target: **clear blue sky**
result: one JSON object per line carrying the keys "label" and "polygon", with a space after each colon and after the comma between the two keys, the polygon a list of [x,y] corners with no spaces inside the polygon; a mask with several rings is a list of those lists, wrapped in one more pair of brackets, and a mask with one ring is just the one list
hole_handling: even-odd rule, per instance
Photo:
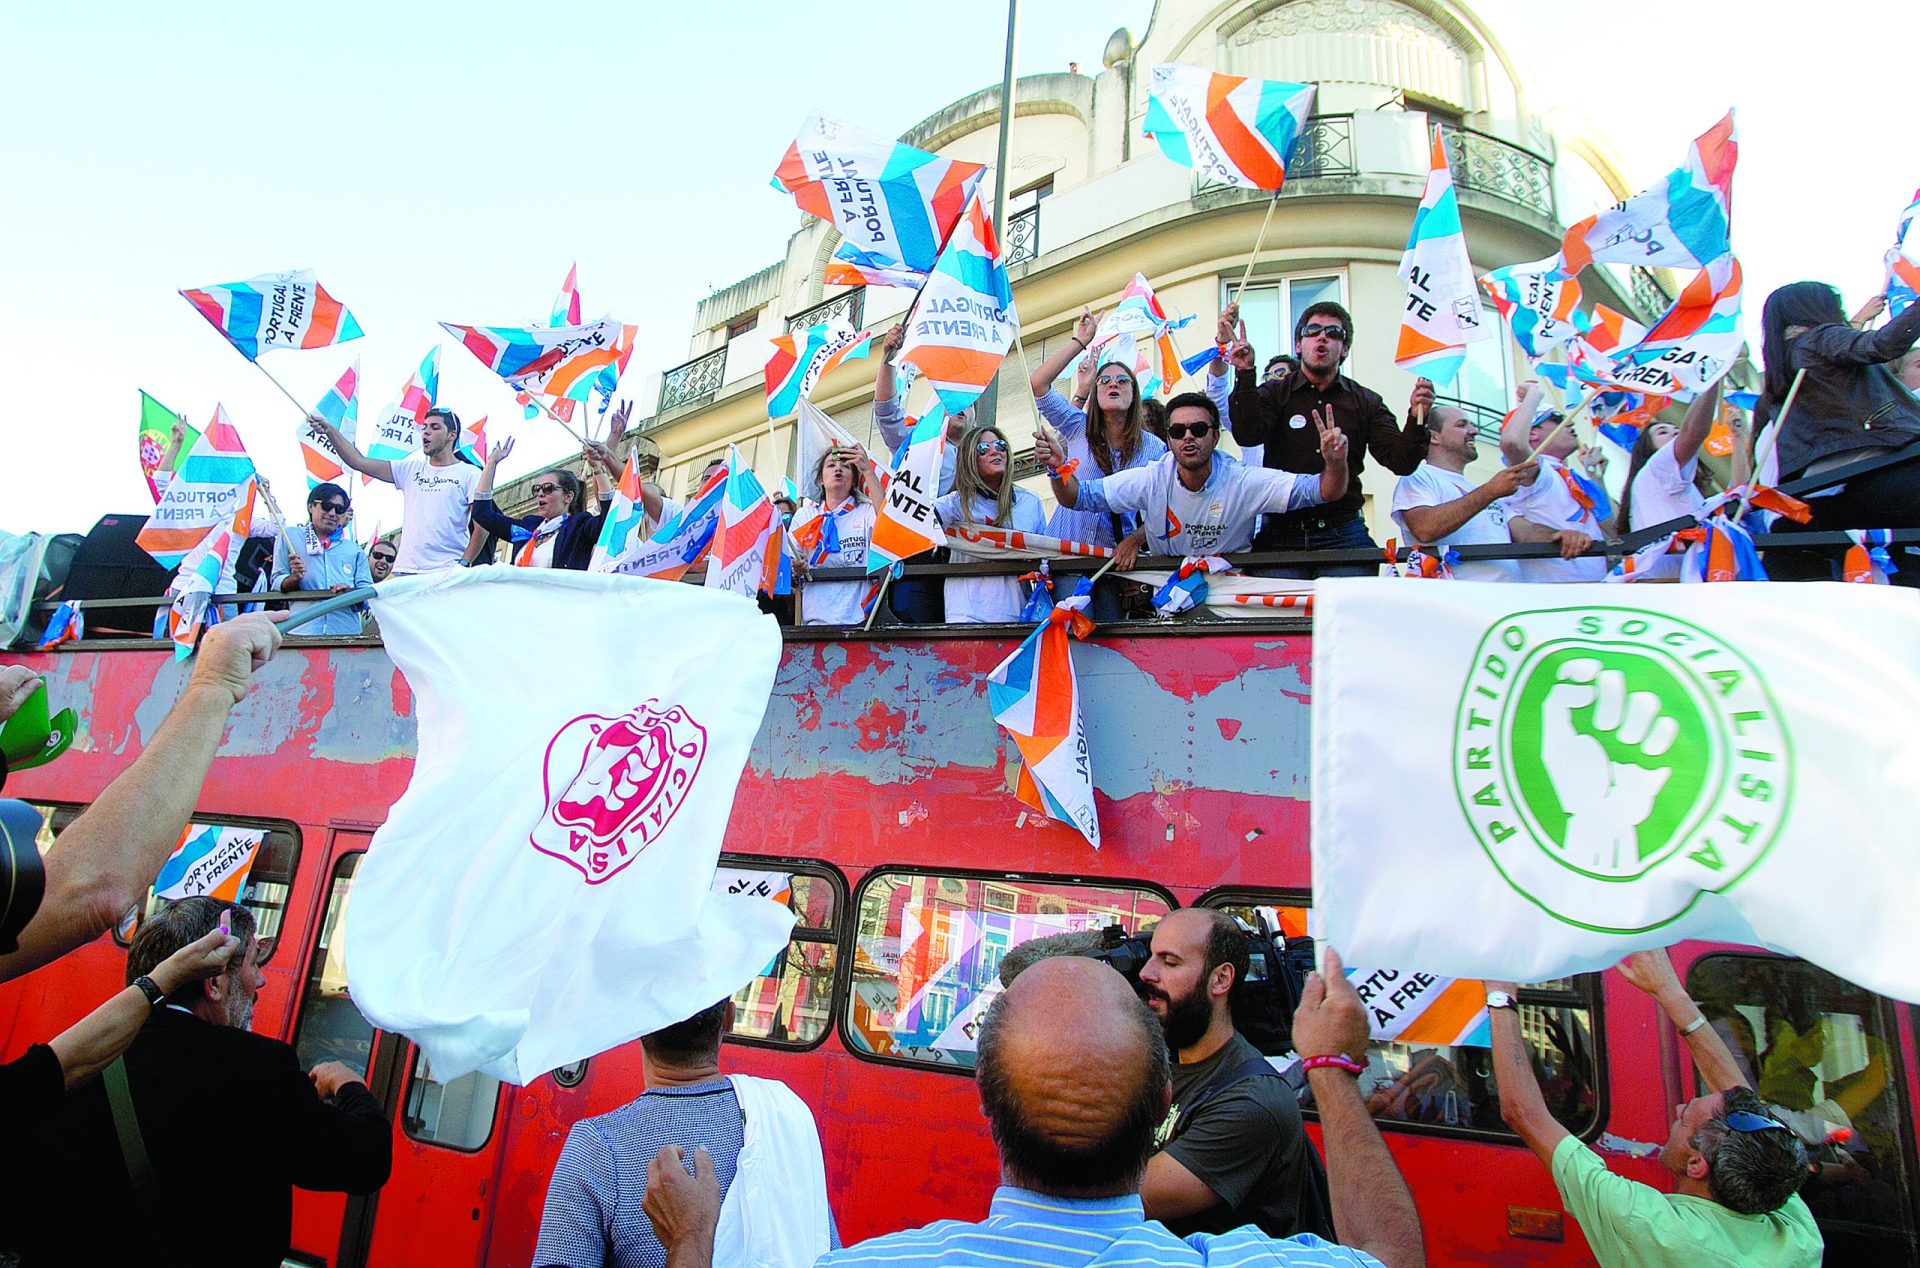
{"label": "clear blue sky", "polygon": [[[303,400],[315,401],[355,354],[361,359],[363,417],[385,406],[446,320],[492,325],[541,321],[569,263],[577,259],[586,309],[640,325],[634,377],[682,362],[696,301],[779,258],[799,215],[766,179],[810,108],[892,134],[999,77],[1005,16],[995,5],[892,5],[877,22],[849,10],[759,2],[720,6],[615,4],[560,11],[492,3],[337,3],[321,7],[112,3],[21,7],[0,57],[0,128],[9,171],[0,188],[0,339],[9,390],[0,406],[0,530],[85,531],[102,512],[147,508],[131,441],[140,386],[200,423],[223,401],[292,515],[303,491],[293,408],[175,294],[176,289],[306,266],[355,311],[369,337],[333,350],[269,354],[264,363]],[[1835,281],[1853,304],[1879,285],[1879,256],[1920,170],[1910,105],[1915,17],[1900,0],[1842,0],[1809,25],[1805,6],[1618,1],[1599,9],[1485,0],[1478,6],[1543,93],[1602,122],[1637,185],[1656,179],[1731,102],[1741,110],[1734,238],[1747,269],[1749,329],[1769,288],[1805,275]],[[1025,0],[1019,71],[1096,70],[1113,28],[1147,29],[1149,0]],[[549,422],[524,423],[500,383],[451,342],[443,350],[442,401],[524,438],[509,476],[570,444]],[[361,497],[362,529],[397,522],[397,498]]]}

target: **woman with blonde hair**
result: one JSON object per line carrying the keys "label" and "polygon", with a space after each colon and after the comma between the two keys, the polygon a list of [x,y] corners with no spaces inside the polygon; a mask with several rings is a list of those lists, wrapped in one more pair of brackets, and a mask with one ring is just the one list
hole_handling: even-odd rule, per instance
{"label": "woman with blonde hair", "polygon": [[[811,492],[818,503],[797,514],[792,531],[800,556],[797,569],[802,575],[813,568],[863,568],[877,511],[868,496],[865,466],[857,452],[835,447],[822,454],[813,471]],[[805,625],[858,624],[865,618],[861,603],[868,586],[863,581],[808,583],[801,590],[801,611]]]}
{"label": "woman with blonde hair", "polygon": [[[1046,531],[1046,516],[1038,497],[1014,485],[1011,469],[1012,454],[1005,436],[997,427],[975,425],[962,434],[956,459],[954,491],[937,500],[934,507],[943,526],[961,523],[1010,528],[1038,534]],[[1024,605],[1024,588],[1014,576],[949,576],[944,585],[946,623],[1017,622]],[[950,555],[956,564],[982,560],[954,547]]]}

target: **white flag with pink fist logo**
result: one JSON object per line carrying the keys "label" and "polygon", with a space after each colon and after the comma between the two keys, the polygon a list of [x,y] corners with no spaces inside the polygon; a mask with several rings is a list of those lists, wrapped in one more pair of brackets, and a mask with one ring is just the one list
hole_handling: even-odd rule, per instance
{"label": "white flag with pink fist logo", "polygon": [[[417,700],[418,752],[410,786],[388,814],[355,878],[342,937],[351,996],[368,1020],[418,1042],[442,1081],[476,1069],[517,1085],[675,1022],[737,992],[787,944],[793,914],[774,901],[711,892],[717,860],[739,778],[767,704],[781,647],[776,623],[736,596],[668,582],[561,570],[486,568],[395,578],[373,600],[385,643]],[[636,632],[667,629],[676,637],[635,642]]]}

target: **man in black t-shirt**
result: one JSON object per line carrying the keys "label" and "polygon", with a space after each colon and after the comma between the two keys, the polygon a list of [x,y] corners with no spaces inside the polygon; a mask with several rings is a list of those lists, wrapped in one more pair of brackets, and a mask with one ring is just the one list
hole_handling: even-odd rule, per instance
{"label": "man in black t-shirt", "polygon": [[1140,1188],[1146,1213],[1180,1235],[1223,1232],[1250,1223],[1279,1238],[1303,1232],[1333,1239],[1322,1165],[1305,1135],[1295,1092],[1233,1026],[1229,1009],[1231,988],[1248,972],[1248,938],[1231,916],[1216,910],[1189,907],[1171,913],[1153,930],[1151,959],[1141,970],[1140,983],[1148,1005],[1160,1020],[1176,1062],[1172,1068],[1173,1105]]}

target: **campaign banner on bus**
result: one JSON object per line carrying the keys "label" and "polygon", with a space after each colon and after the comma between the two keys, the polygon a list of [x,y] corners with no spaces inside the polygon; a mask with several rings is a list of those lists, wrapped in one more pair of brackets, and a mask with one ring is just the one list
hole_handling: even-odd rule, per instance
{"label": "campaign banner on bus", "polygon": [[[1690,939],[1760,945],[1798,956],[1879,994],[1920,1001],[1920,935],[1902,903],[1845,903],[1846,919],[1813,918],[1823,895],[1920,893],[1920,667],[1906,651],[1920,643],[1920,605],[1894,587],[1835,584],[1532,588],[1468,582],[1413,587],[1382,579],[1319,579],[1314,599],[1312,845],[1314,903],[1327,939],[1355,964],[1416,965],[1437,976],[1535,981],[1608,968],[1630,952]],[[1420,673],[1381,675],[1377,667],[1419,630]]]}

